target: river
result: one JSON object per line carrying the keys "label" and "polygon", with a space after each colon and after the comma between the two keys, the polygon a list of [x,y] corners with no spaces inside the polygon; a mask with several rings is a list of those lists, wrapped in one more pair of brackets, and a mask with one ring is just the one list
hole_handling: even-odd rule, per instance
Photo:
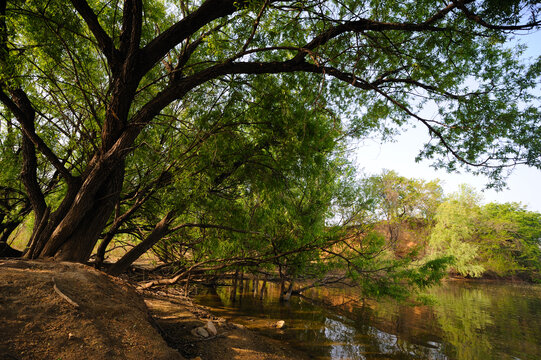
{"label": "river", "polygon": [[[485,360],[494,359],[541,360],[541,285],[533,285],[497,282],[447,281],[438,287],[428,290],[425,295],[430,301],[430,305],[411,305],[389,300],[363,300],[356,291],[348,288],[314,289],[306,292],[303,297],[293,297],[289,303],[279,303],[277,285],[268,283],[262,297],[260,293],[261,282],[245,281],[242,288],[232,294],[232,287],[223,287],[203,292],[195,298],[198,302],[211,308],[214,313],[280,340],[285,341],[309,354],[311,358],[324,360],[353,359],[429,359]],[[283,329],[276,329],[272,325],[283,319],[287,326]]]}

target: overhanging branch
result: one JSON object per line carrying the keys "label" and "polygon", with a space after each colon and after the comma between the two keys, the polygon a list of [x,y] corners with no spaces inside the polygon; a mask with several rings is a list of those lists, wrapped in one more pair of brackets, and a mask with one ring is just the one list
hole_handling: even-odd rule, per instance
{"label": "overhanging branch", "polygon": [[107,59],[110,65],[113,63],[116,56],[117,49],[114,46],[113,41],[106,32],[100,24],[98,18],[87,2],[84,0],[71,0],[71,2],[77,11],[83,19],[96,39],[101,50]]}

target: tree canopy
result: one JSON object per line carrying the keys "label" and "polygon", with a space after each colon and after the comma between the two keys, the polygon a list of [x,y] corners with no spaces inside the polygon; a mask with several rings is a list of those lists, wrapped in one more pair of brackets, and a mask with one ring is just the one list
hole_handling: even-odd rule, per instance
{"label": "tree canopy", "polygon": [[[33,214],[32,233],[24,255],[29,258],[48,257],[73,261],[88,261],[100,239],[99,259],[112,237],[130,234],[142,240],[117,271],[162,239],[181,233],[193,249],[212,228],[224,240],[211,247],[227,250],[226,237],[251,234],[242,248],[235,241],[231,247],[249,253],[258,238],[278,255],[318,246],[314,230],[321,235],[348,168],[341,152],[347,138],[377,134],[387,138],[409,123],[425,126],[432,137],[420,154],[451,170],[463,163],[500,181],[505,167],[521,163],[539,167],[538,100],[535,94],[541,62],[523,59],[524,47],[510,42],[515,35],[539,29],[537,1],[462,0],[445,2],[368,0],[342,1],[256,1],[222,0],[190,1],[97,0],[47,1],[4,1],[0,1],[0,135],[3,149],[1,162],[10,164],[1,189],[13,202],[3,207],[1,220]],[[422,111],[428,105],[438,107],[438,114],[428,117]],[[179,240],[172,248],[180,252],[185,244]],[[20,182],[12,166],[21,166]]]}
{"label": "tree canopy", "polygon": [[459,192],[453,194],[438,208],[435,226],[430,236],[430,244],[431,250],[435,256],[444,254],[454,257],[453,270],[460,275],[478,277],[485,274],[500,276],[520,275],[531,280],[539,279],[541,267],[541,214],[526,210],[523,206],[517,203],[507,203],[503,204],[493,203],[481,205],[481,197],[470,187],[462,186]]}

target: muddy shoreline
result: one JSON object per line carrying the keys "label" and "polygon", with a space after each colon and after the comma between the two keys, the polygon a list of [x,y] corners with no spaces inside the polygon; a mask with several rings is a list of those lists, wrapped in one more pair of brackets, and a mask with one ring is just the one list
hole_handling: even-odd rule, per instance
{"label": "muddy shoreline", "polygon": [[[288,344],[262,335],[246,326],[236,323],[233,318],[228,320],[216,316],[207,308],[193,302],[191,298],[183,296],[177,289],[163,289],[142,292],[146,304],[160,332],[170,347],[174,348],[187,359],[198,359],[205,360],[210,359],[261,360],[310,359],[308,355],[293,348]],[[198,336],[194,330],[200,327],[204,327],[210,320],[218,331],[216,335],[211,334],[207,337]]]}

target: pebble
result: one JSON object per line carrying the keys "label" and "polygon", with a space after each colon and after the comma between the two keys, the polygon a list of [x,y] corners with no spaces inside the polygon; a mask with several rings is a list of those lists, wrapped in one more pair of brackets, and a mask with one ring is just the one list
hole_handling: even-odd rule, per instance
{"label": "pebble", "polygon": [[212,321],[208,321],[204,327],[207,332],[212,336],[218,335],[217,334],[217,330],[215,326]]}
{"label": "pebble", "polygon": [[204,337],[209,337],[209,334],[205,328],[201,327],[197,327],[196,330],[196,332],[199,336]]}

